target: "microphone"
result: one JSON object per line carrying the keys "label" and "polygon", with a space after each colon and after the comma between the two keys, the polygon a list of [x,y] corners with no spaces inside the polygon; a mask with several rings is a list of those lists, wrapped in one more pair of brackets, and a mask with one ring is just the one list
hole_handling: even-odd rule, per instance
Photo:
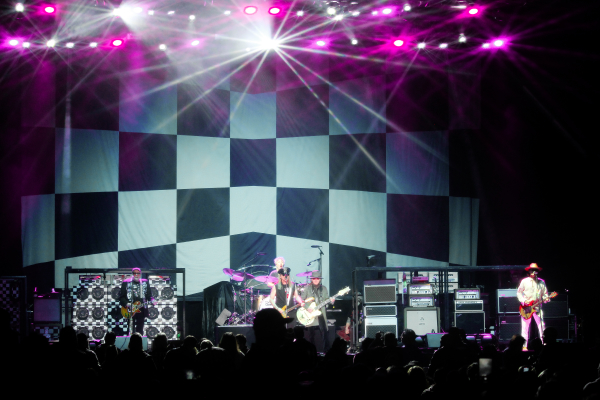
{"label": "microphone", "polygon": [[259,252],[255,254],[261,256],[263,256],[267,254],[264,252]]}
{"label": "microphone", "polygon": [[317,245],[311,245],[311,248],[320,248],[323,246]]}

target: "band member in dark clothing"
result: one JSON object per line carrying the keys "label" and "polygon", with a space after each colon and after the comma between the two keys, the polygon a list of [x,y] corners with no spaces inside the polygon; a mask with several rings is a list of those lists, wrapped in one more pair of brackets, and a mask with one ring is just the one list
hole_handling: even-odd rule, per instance
{"label": "band member in dark clothing", "polygon": [[[286,312],[284,310],[286,310],[295,305],[296,302],[304,306],[304,301],[300,296],[296,287],[295,283],[291,282],[289,276],[291,271],[289,267],[283,267],[278,270],[279,279],[276,285],[271,290],[270,296],[271,302],[277,310],[285,316]],[[295,310],[287,317],[295,318]],[[289,328],[293,327],[296,323],[292,322],[287,324]],[[291,300],[293,296],[294,300]]]}
{"label": "band member in dark clothing", "polygon": [[146,279],[141,279],[141,272],[140,268],[133,268],[132,271],[133,274],[132,278],[124,281],[121,286],[120,295],[119,299],[121,307],[126,307],[130,311],[132,304],[139,301],[141,307],[139,308],[140,312],[135,313],[132,317],[133,321],[133,331],[143,335],[144,321],[148,314],[147,309],[148,302],[156,304],[151,294],[149,283]]}
{"label": "band member in dark clothing", "polygon": [[[307,340],[316,345],[315,340],[315,334],[319,333],[322,338],[323,348],[323,352],[327,352],[330,347],[328,331],[326,307],[323,307],[319,310],[322,314],[315,318],[311,323],[307,325]],[[312,283],[305,287],[305,290],[303,294],[303,299],[313,297],[316,304],[318,304],[328,299],[329,297],[328,291],[326,287],[322,285],[322,276],[320,271],[313,271],[310,277]],[[331,301],[332,305],[335,300],[332,298]]]}

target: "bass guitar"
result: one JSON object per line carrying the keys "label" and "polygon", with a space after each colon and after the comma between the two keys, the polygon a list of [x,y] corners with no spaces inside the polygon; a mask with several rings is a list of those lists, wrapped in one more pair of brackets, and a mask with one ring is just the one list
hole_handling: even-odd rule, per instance
{"label": "bass guitar", "polygon": [[[298,304],[287,309],[287,305],[283,306],[280,310],[280,312],[284,318],[287,318],[287,315],[292,311],[301,307],[301,304]],[[314,298],[312,297],[309,298],[304,301],[307,302],[314,301]]]}
{"label": "bass guitar", "polygon": [[315,318],[323,313],[319,310],[323,307],[332,302],[332,300],[349,292],[351,288],[347,287],[340,290],[337,294],[318,304],[317,306],[315,302],[311,303],[308,308],[302,307],[299,308],[296,316],[298,321],[305,326],[309,325],[313,322]]}
{"label": "bass guitar", "polygon": [[[529,319],[532,317],[534,308],[535,307],[541,303],[545,299],[542,299],[528,303],[524,306],[520,305],[519,308],[519,312],[521,316],[525,319]],[[548,295],[548,299],[554,298],[558,295],[557,292],[553,292]]]}

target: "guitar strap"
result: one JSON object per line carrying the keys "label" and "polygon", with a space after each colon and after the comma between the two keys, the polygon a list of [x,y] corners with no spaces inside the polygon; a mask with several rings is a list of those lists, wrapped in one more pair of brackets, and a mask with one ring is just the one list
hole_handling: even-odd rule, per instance
{"label": "guitar strap", "polygon": [[293,295],[295,287],[295,284],[292,285],[290,289],[289,282],[288,284],[288,289],[290,290],[288,295],[287,298],[286,306],[289,308],[290,300]]}

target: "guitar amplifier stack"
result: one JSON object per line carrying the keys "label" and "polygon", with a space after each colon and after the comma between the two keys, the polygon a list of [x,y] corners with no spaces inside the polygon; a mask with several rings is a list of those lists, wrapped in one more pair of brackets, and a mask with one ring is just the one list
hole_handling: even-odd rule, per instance
{"label": "guitar amplifier stack", "polygon": [[365,318],[365,336],[373,339],[378,331],[389,332],[394,332],[398,338],[396,295],[397,291],[396,280],[373,280],[364,282],[364,306],[363,310]]}
{"label": "guitar amplifier stack", "polygon": [[478,288],[464,288],[455,290],[454,311],[454,325],[459,328],[463,329],[468,334],[477,334],[485,332],[485,317],[483,300],[480,299],[480,292]]}
{"label": "guitar amplifier stack", "polygon": [[157,305],[148,305],[148,315],[144,328],[146,336],[150,339],[155,338],[158,333],[164,333],[168,339],[176,339],[177,325],[178,320],[177,315],[177,301],[175,293],[176,286],[170,284],[169,277],[153,277],[151,276],[149,280],[153,298],[157,299]]}

